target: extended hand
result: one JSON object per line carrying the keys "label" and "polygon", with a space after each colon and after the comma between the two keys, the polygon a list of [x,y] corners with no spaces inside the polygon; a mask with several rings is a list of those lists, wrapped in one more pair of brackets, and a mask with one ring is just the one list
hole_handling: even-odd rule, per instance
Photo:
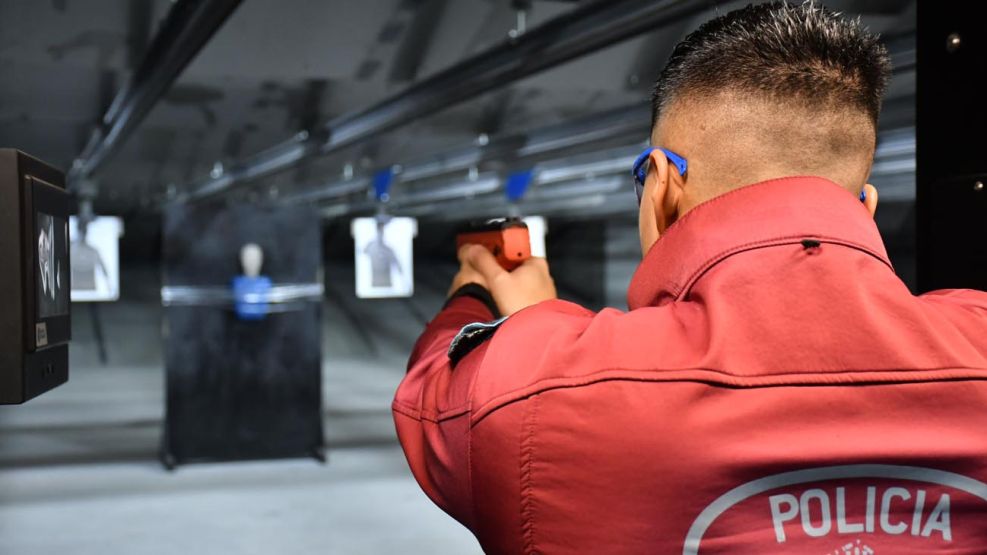
{"label": "extended hand", "polygon": [[490,288],[484,276],[469,263],[466,258],[464,253],[474,245],[465,245],[458,251],[458,256],[461,266],[459,271],[455,276],[447,295],[450,296],[462,287],[469,284],[474,283],[483,287],[489,291]]}
{"label": "extended hand", "polygon": [[473,282],[485,287],[489,290],[502,314],[508,316],[522,309],[543,301],[557,298],[556,289],[545,258],[530,258],[510,273],[502,268],[488,249],[478,245],[464,245],[458,253],[462,268],[453,283],[453,288]]}

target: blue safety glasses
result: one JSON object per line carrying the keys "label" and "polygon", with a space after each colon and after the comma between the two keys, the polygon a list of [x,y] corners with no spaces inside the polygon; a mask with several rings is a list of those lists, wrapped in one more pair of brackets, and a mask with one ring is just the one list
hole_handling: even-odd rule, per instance
{"label": "blue safety glasses", "polygon": [[[664,153],[669,162],[673,164],[681,175],[685,177],[688,167],[688,163],[685,158],[667,149],[658,147],[647,147],[635,160],[632,171],[639,206],[640,205],[647,176],[650,169],[650,156],[653,151],[658,150]],[[866,195],[865,191],[861,191],[858,199],[862,202],[866,201]]]}
{"label": "blue safety glasses", "polygon": [[636,159],[633,166],[632,173],[634,180],[638,203],[640,205],[643,193],[645,181],[650,168],[650,156],[653,151],[658,150],[664,153],[669,162],[673,164],[681,175],[685,176],[688,166],[687,160],[681,156],[665,148],[653,147],[648,147]]}

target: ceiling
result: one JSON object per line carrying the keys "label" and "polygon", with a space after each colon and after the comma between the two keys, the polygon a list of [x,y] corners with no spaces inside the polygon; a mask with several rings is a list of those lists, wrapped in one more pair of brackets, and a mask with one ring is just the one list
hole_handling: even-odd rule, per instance
{"label": "ceiling", "polygon": [[[372,105],[445,68],[504,41],[518,19],[510,0],[245,0],[119,150],[97,173],[97,211],[130,214],[155,210],[219,164],[229,164],[331,119]],[[124,85],[172,4],[169,0],[0,0],[0,145],[18,148],[67,169],[118,90]],[[622,106],[645,104],[653,81],[674,44],[711,13],[646,34],[497,89],[361,143],[250,184],[237,195],[252,195],[299,190],[392,164],[407,164],[447,150],[475,145],[478,137],[521,133]],[[914,50],[915,0],[850,0],[825,3],[862,17],[869,27]],[[895,58],[900,67],[888,95],[882,129],[896,130],[898,140],[914,122],[914,71],[907,56]],[[540,24],[577,7],[581,2],[535,0],[525,22],[529,32]],[[902,198],[914,198],[914,161],[904,180],[895,178]],[[647,137],[627,137],[623,144],[633,144]],[[721,12],[740,3],[721,4]]]}

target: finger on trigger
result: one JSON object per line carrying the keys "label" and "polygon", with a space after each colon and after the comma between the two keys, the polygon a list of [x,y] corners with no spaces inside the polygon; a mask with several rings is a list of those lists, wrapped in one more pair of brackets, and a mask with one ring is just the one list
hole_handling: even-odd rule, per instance
{"label": "finger on trigger", "polygon": [[548,270],[548,263],[546,258],[542,257],[532,257],[525,260],[521,265],[530,266],[536,266],[543,270]]}
{"label": "finger on trigger", "polygon": [[506,272],[500,265],[492,253],[481,245],[473,245],[473,248],[466,252],[467,259],[471,266],[479,272],[485,279],[489,281]]}
{"label": "finger on trigger", "polygon": [[468,252],[473,245],[474,245],[470,243],[466,243],[459,248],[457,252],[457,259],[462,263],[467,261],[468,256]]}

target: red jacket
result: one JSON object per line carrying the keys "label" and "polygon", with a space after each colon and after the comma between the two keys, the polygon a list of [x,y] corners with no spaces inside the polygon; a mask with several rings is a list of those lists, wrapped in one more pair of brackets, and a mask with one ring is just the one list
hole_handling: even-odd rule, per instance
{"label": "red jacket", "polygon": [[987,293],[957,289],[913,296],[893,272],[874,221],[854,195],[819,177],[776,179],[736,190],[697,207],[669,229],[643,260],[629,288],[629,313],[610,309],[595,313],[565,301],[546,301],[515,314],[453,367],[446,350],[464,324],[493,319],[490,310],[474,297],[457,297],[431,322],[415,348],[393,406],[399,437],[415,477],[434,502],[473,531],[488,553],[694,554],[781,553],[840,554],[987,553]]}

